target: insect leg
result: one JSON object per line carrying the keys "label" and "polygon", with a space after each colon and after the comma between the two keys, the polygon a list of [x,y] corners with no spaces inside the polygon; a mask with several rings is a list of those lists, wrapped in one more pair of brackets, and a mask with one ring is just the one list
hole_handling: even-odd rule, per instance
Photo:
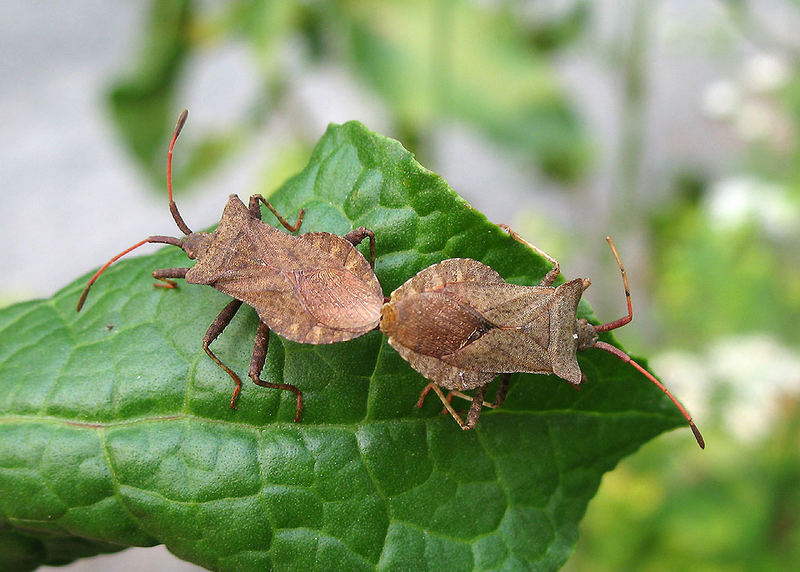
{"label": "insect leg", "polygon": [[543,251],[534,245],[528,242],[507,225],[501,223],[499,226],[508,232],[510,236],[519,242],[529,247],[552,264],[553,266],[541,281],[539,285],[542,286],[551,286],[560,274],[560,267],[558,262],[548,254]]}
{"label": "insect leg", "polygon": [[420,395],[418,401],[415,406],[418,408],[421,408],[424,402],[426,396],[436,383],[431,381],[423,390]]}
{"label": "insect leg", "polygon": [[375,239],[373,231],[364,227],[360,227],[344,235],[344,238],[350,242],[355,246],[359,244],[368,236],[370,240],[370,266],[374,271],[375,255]]}
{"label": "insect leg", "polygon": [[[452,402],[452,397],[458,397],[465,400],[469,401],[473,401],[473,397],[460,391],[456,390],[450,390],[447,395],[448,401]],[[485,401],[484,405],[493,408],[495,407],[493,403],[486,403]]]}
{"label": "insect leg", "polygon": [[[491,408],[495,408],[500,406],[504,400],[510,374],[505,374],[497,393],[497,398],[495,403],[487,402],[484,399],[483,406]],[[448,404],[452,404],[452,397],[458,397],[468,401],[474,401],[473,397],[457,390],[450,390],[445,398]],[[423,390],[416,404],[416,408],[421,408],[427,393],[436,386],[435,382],[430,382]],[[450,408],[445,408],[442,413],[448,413]]]}
{"label": "insect leg", "polygon": [[[507,392],[511,373],[504,373],[497,391],[495,401],[493,402],[487,402],[485,399],[482,406],[492,408],[499,408],[504,402]],[[449,401],[453,396],[474,402],[475,398],[457,390],[450,390],[447,396]]]}
{"label": "insect leg", "polygon": [[212,352],[209,346],[218,337],[231,321],[242,304],[240,300],[232,300],[220,313],[215,319],[209,327],[203,339],[203,348],[209,357],[232,378],[235,384],[235,388],[230,401],[230,407],[235,409],[235,401],[241,389],[242,384],[241,379]]}
{"label": "insect leg", "polygon": [[270,328],[262,321],[260,321],[258,327],[251,359],[249,375],[254,383],[260,386],[268,388],[285,390],[293,392],[297,398],[296,413],[294,421],[299,422],[301,415],[303,404],[302,393],[295,385],[284,383],[273,383],[264,381],[260,379],[260,375],[263,369],[265,362],[268,348]]}
{"label": "insect leg", "polygon": [[456,421],[463,430],[471,429],[463,421],[452,405],[447,399],[438,385],[434,383],[430,383],[429,387],[434,390],[444,405],[447,410]]}
{"label": "insect leg", "polygon": [[474,427],[481,413],[484,402],[484,398],[488,385],[478,387],[467,415],[467,422],[464,423],[457,411],[453,407],[448,398],[443,393],[437,384],[431,384],[431,388],[436,392],[446,409],[463,430],[468,430]]}
{"label": "insect leg", "polygon": [[503,404],[506,397],[509,385],[511,374],[509,373],[505,373],[502,378],[498,387],[495,398],[494,405],[495,407],[499,407]]}
{"label": "insect leg", "polygon": [[299,209],[298,216],[294,225],[289,224],[287,220],[281,216],[273,206],[260,194],[256,194],[251,196],[249,200],[249,209],[251,216],[261,221],[261,212],[259,202],[263,202],[267,207],[284,227],[291,232],[296,232],[300,228],[305,210],[306,209]]}
{"label": "insect leg", "polygon": [[467,419],[466,426],[461,428],[466,430],[474,427],[482,411],[482,406],[485,405],[484,397],[488,387],[488,384],[478,387],[467,415]]}
{"label": "insect leg", "polygon": [[[452,399],[454,395],[454,390],[453,392],[452,390],[447,393],[446,397],[448,404],[449,402],[452,406]],[[447,408],[443,408],[440,415],[444,415],[449,414]],[[461,411],[457,411],[457,413],[461,414],[462,412]]]}
{"label": "insect leg", "polygon": [[177,288],[177,283],[170,279],[177,278],[183,279],[190,268],[168,268],[166,269],[161,269],[155,270],[152,274],[153,278],[160,281],[159,283],[155,283],[153,286],[167,288]]}

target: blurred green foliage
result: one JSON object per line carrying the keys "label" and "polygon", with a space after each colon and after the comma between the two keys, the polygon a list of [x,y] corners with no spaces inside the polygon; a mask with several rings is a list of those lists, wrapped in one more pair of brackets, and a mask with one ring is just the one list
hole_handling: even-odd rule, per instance
{"label": "blurred green foliage", "polygon": [[[576,37],[587,17],[587,6],[580,2],[562,16],[540,21],[524,18],[514,3],[483,4],[465,0],[399,0],[308,2],[296,0],[281,2],[235,1],[212,6],[190,0],[153,0],[151,19],[140,41],[142,49],[132,70],[118,80],[111,93],[112,114],[122,137],[151,179],[163,181],[163,133],[168,131],[172,116],[186,103],[176,100],[176,89],[192,56],[241,41],[250,48],[253,57],[252,70],[262,88],[231,133],[207,134],[197,148],[185,154],[196,155],[175,179],[192,178],[207,172],[234,151],[265,121],[270,111],[281,106],[291,95],[286,79],[296,74],[291,68],[324,65],[347,69],[378,97],[393,125],[395,133],[425,164],[428,139],[441,122],[458,121],[515,153],[531,159],[547,174],[562,181],[574,181],[584,172],[591,154],[584,128],[545,57],[548,52]],[[292,49],[305,61],[298,64],[285,55]]]}
{"label": "blurred green foliage", "polygon": [[660,209],[650,226],[653,237],[653,283],[649,285],[653,298],[658,301],[653,310],[661,325],[660,338],[667,346],[688,349],[707,344],[720,337],[755,331],[772,333],[789,343],[796,342],[797,318],[800,314],[800,266],[796,263],[798,254],[796,248],[766,236],[752,223],[725,229],[718,229],[709,224],[708,215],[697,201],[686,198]]}
{"label": "blurred green foliage", "polygon": [[700,569],[711,571],[769,571],[794,569],[800,560],[800,459],[797,438],[800,434],[800,402],[795,398],[786,400],[772,431],[762,439],[743,444],[705,427],[710,445],[703,456],[687,454],[690,448],[672,436],[649,443],[605,477],[600,491],[584,520],[577,550],[565,569],[602,572],[624,570],[654,571]]}
{"label": "blurred green foliage", "polygon": [[175,118],[173,97],[180,70],[190,49],[189,32],[191,0],[154,2],[148,26],[133,68],[125,77],[117,81],[110,95],[111,110],[116,124],[131,153],[150,173],[158,173],[159,181],[164,169],[162,146],[163,134],[169,130],[164,128]]}

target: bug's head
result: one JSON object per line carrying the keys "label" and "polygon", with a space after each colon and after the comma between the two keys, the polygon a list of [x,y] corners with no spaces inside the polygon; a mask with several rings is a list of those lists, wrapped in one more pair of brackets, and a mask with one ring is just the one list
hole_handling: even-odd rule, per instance
{"label": "bug's head", "polygon": [[595,327],[585,319],[582,318],[577,320],[576,334],[575,334],[577,341],[577,351],[582,351],[595,346],[598,339],[598,334]]}
{"label": "bug's head", "polygon": [[392,301],[386,301],[381,308],[380,329],[382,332],[389,336],[393,335],[396,325],[396,313],[394,305]]}
{"label": "bug's head", "polygon": [[200,232],[193,232],[184,237],[181,241],[180,247],[184,250],[190,259],[197,259],[205,254],[212,240],[210,233]]}

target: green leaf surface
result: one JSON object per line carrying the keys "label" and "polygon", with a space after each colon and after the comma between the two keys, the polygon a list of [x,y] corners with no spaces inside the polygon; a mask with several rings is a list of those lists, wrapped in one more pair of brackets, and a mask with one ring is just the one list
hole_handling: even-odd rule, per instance
{"label": "green leaf surface", "polygon": [[[228,299],[212,288],[182,284],[175,290],[152,288],[151,270],[188,264],[182,251],[169,246],[150,256],[120,261],[101,277],[80,314],[74,309],[86,276],[50,298],[16,305],[0,310],[0,557],[9,569],[27,569],[133,545],[165,544],[177,556],[215,570],[413,570],[558,569],[569,556],[577,539],[577,526],[604,473],[650,438],[684,422],[667,398],[633,369],[604,352],[589,349],[579,360],[588,380],[579,392],[554,376],[516,375],[503,408],[485,411],[475,431],[462,432],[432,395],[419,410],[413,407],[425,383],[376,330],[347,343],[322,346],[295,344],[272,335],[263,380],[296,384],[305,394],[303,422],[293,423],[294,397],[285,392],[245,384],[236,411],[227,407],[233,384],[200,348],[205,330]],[[478,214],[438,176],[422,168],[400,144],[353,122],[329,128],[318,144],[307,167],[272,195],[277,208],[291,218],[300,206],[308,210],[302,229],[344,233],[362,224],[373,229],[377,238],[377,274],[387,294],[425,266],[449,257],[472,257],[487,263],[512,282],[536,284],[548,264]],[[257,321],[253,310],[242,311],[214,344],[217,355],[242,374],[246,371]]]}

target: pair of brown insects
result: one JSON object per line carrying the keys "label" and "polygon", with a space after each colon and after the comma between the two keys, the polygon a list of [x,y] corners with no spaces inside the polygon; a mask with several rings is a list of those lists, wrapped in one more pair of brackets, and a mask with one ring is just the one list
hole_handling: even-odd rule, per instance
{"label": "pair of brown insects", "polygon": [[[153,271],[159,286],[174,288],[178,277],[190,283],[210,285],[234,298],[210,325],[203,339],[203,349],[236,383],[229,405],[233,408],[242,386],[240,378],[214,354],[209,345],[221,334],[244,302],[257,311],[259,320],[248,376],[259,386],[294,392],[297,401],[295,421],[299,421],[303,405],[301,391],[294,385],[261,380],[271,330],[287,339],[300,343],[325,344],[350,340],[380,326],[396,351],[430,382],[419,398],[418,407],[430,389],[434,389],[446,408],[464,430],[475,426],[483,406],[498,407],[504,401],[511,372],[555,374],[577,386],[584,380],[575,352],[594,347],[611,353],[635,367],[670,397],[689,423],[700,447],[705,443],[689,414],[658,380],[619,349],[598,339],[598,333],[619,328],[632,320],[630,293],[624,268],[611,240],[607,239],[622,273],[629,314],[617,320],[597,326],[576,317],[578,302],[591,281],[577,279],[552,287],[560,272],[558,262],[537,248],[529,245],[554,265],[537,287],[508,284],[492,268],[472,259],[448,259],[422,270],[385,299],[374,271],[375,241],[373,232],[361,226],[343,237],[320,231],[291,236],[261,221],[260,203],[264,203],[288,231],[298,231],[305,211],[301,210],[294,225],[289,224],[262,195],[251,196],[248,207],[232,194],[214,233],[192,232],[182,218],[173,199],[171,177],[173,148],[188,115],[185,110],[179,117],[168,151],[167,174],[170,211],[184,237],[150,236],[110,259],[89,281],[76,307],[81,310],[92,285],[104,270],[123,255],[146,243],[162,243],[177,246],[198,262],[191,268],[170,268]],[[483,401],[488,385],[498,374],[504,374],[494,404]],[[453,396],[472,401],[465,423],[450,403]],[[366,238],[370,240],[369,262],[355,247]],[[504,227],[515,240],[528,244],[509,228]],[[472,398],[462,391],[476,389]]]}

